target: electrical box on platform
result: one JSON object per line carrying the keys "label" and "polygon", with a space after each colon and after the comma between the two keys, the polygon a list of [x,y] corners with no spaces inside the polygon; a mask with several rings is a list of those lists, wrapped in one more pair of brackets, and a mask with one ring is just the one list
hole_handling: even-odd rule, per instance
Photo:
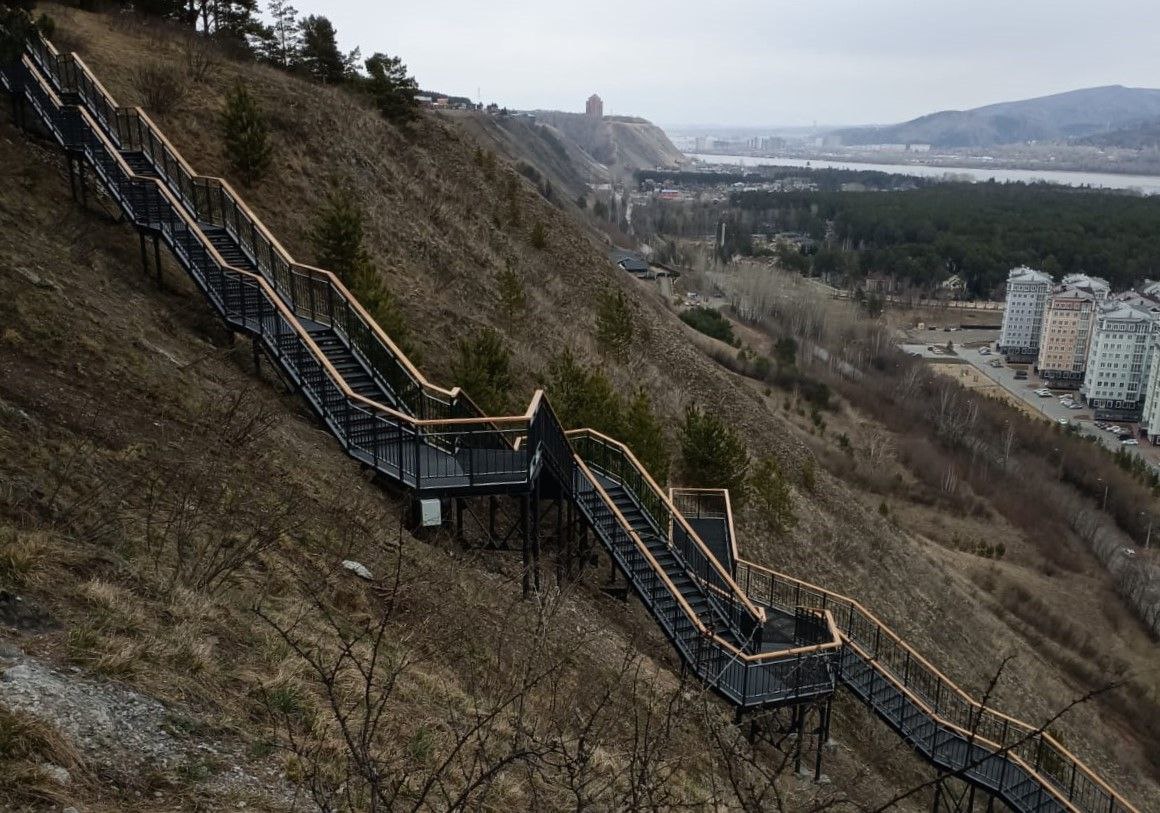
{"label": "electrical box on platform", "polygon": [[442,524],[442,518],[441,501],[438,499],[424,499],[419,501],[419,524],[423,527],[434,527]]}

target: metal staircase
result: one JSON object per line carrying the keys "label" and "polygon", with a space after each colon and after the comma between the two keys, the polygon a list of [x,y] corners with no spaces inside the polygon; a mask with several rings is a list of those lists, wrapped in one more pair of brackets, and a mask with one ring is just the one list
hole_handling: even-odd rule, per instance
{"label": "metal staircase", "polygon": [[164,244],[230,330],[248,335],[292,383],[349,455],[418,497],[447,498],[537,493],[546,486],[575,507],[677,651],[684,667],[742,712],[832,695],[839,680],[931,763],[994,793],[1016,811],[1087,811],[1135,813],[1132,807],[1048,735],[979,706],[854,602],[737,558],[727,494],[720,510],[701,510],[706,497],[664,493],[624,445],[587,429],[565,433],[543,392],[537,392],[522,416],[485,416],[460,390],[439,388],[426,380],[332,273],[296,262],[222,179],[198,176],[141,110],[119,107],[77,55],[59,53],[46,40],[36,39],[19,63],[0,66],[0,83],[74,162],[88,167],[141,235],[143,259],[146,238]]}

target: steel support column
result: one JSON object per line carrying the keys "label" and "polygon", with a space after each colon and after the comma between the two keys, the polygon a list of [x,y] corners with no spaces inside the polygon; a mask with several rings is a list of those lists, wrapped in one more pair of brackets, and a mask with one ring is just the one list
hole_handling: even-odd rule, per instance
{"label": "steel support column", "polygon": [[814,775],[814,781],[819,783],[821,776],[823,753],[823,748],[828,740],[830,715],[832,698],[827,698],[824,704],[818,710],[819,717],[816,732],[816,751]]}
{"label": "steel support column", "polygon": [[800,774],[802,769],[803,753],[804,748],[803,744],[805,729],[805,719],[808,708],[799,703],[795,708],[797,741],[795,751],[795,774]]}
{"label": "steel support column", "polygon": [[162,272],[161,258],[159,246],[160,241],[158,233],[153,233],[152,237],[153,241],[153,250],[157,284],[159,288],[163,289],[164,287]]}
{"label": "steel support column", "polygon": [[522,540],[522,563],[523,567],[522,588],[524,598],[528,597],[531,592],[529,543],[530,511],[530,495],[521,495],[520,518],[520,525]]}

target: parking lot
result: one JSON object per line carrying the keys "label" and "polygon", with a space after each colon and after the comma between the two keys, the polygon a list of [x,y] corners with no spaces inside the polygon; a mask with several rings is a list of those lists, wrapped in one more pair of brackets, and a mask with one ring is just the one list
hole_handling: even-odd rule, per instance
{"label": "parking lot", "polygon": [[[980,375],[993,382],[1020,405],[1054,421],[1065,419],[1082,433],[1095,438],[1104,446],[1113,451],[1122,448],[1121,438],[1129,437],[1138,438],[1138,424],[1119,424],[1126,432],[1119,436],[1094,427],[1091,409],[1070,409],[1060,404],[1060,397],[1070,393],[1079,401],[1078,392],[1073,390],[1052,390],[1052,397],[1040,397],[1034,391],[1044,386],[1029,364],[1010,366],[1004,361],[1001,367],[991,367],[990,361],[1003,358],[994,352],[994,343],[999,332],[995,330],[962,330],[950,332],[939,331],[911,331],[907,342],[901,345],[902,350],[930,359],[934,363],[967,364]],[[1141,455],[1152,465],[1160,464],[1160,448],[1152,447],[1145,439],[1137,446],[1130,446],[1133,452]],[[1027,379],[1015,379],[1017,370],[1026,370]],[[979,347],[987,346],[992,352],[988,355],[980,354]],[[953,353],[946,353],[946,345],[949,340],[953,345]]]}

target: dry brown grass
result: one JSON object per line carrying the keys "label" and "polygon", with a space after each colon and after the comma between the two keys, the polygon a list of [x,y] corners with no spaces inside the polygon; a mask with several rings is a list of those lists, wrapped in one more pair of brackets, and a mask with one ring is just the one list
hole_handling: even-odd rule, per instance
{"label": "dry brown grass", "polygon": [[[132,235],[67,208],[67,184],[9,129],[0,145],[0,181],[12,192],[0,201],[0,233],[29,235],[20,247],[0,240],[0,261],[37,264],[61,284],[68,298],[0,278],[4,322],[22,338],[0,349],[0,398],[31,415],[32,426],[0,425],[3,474],[21,486],[1,506],[8,526],[45,534],[52,544],[51,573],[31,572],[27,583],[67,628],[37,640],[39,649],[114,673],[154,695],[182,703],[237,738],[269,742],[272,732],[252,729],[260,687],[285,688],[289,705],[311,695],[300,667],[272,637],[259,631],[250,611],[257,596],[292,614],[304,599],[295,574],[349,556],[385,573],[398,535],[398,505],[371,488],[294,400],[261,386],[256,397],[278,420],[257,444],[263,467],[240,473],[257,496],[277,497],[267,473],[280,471],[309,516],[302,528],[238,568],[219,592],[156,578],[143,565],[144,540],[132,514],[95,510],[116,491],[94,491],[94,482],[130,485],[162,454],[208,467],[231,450],[201,419],[207,403],[254,385],[244,352],[226,348],[199,300],[169,267],[170,293],[159,294],[139,274]],[[225,61],[163,122],[169,134],[200,172],[221,172],[225,164],[212,126],[225,89],[241,77],[266,106],[275,129],[276,166],[248,199],[301,260],[312,259],[305,238],[313,209],[336,174],[354,178],[365,194],[374,259],[414,323],[426,368],[438,377],[450,367],[452,339],[490,324],[513,343],[527,390],[551,353],[570,345],[592,355],[593,305],[608,286],[621,286],[636,302],[650,340],[628,364],[608,370],[616,382],[652,386],[664,413],[675,417],[691,399],[712,406],[750,437],[754,454],[773,454],[794,470],[817,449],[835,453],[834,436],[845,432],[859,449],[874,430],[854,409],[838,414],[822,437],[809,434],[809,422],[703,356],[660,300],[608,266],[601,249],[528,186],[520,186],[521,227],[507,227],[503,185],[473,164],[473,146],[447,124],[426,119],[405,137],[339,91],[311,86],[268,69]],[[865,493],[819,470],[816,491],[796,493],[800,523],[790,542],[762,539],[741,528],[746,556],[859,596],[968,688],[983,684],[1005,652],[1018,651],[1024,683],[1002,687],[1001,707],[1037,720],[1073,696],[1074,679],[1003,616],[958,567],[958,552],[922,543],[865,502]],[[399,637],[409,629],[435,653],[406,681],[390,730],[411,743],[419,720],[433,726],[468,697],[477,697],[473,659],[504,651],[526,657],[524,644],[501,633],[530,623],[534,609],[512,599],[518,592],[518,567],[510,558],[465,553],[438,538],[405,545],[404,568],[415,589]],[[585,686],[614,676],[626,648],[640,649],[658,670],[646,704],[657,702],[675,682],[670,651],[638,605],[620,606],[598,598],[591,584],[566,597],[561,642],[577,627],[599,629],[603,640],[566,667],[570,685]],[[180,63],[180,47],[93,15],[52,7],[113,93],[132,101],[133,54],[146,42],[158,60]],[[1078,750],[1144,803],[1158,796],[1141,749],[1083,709],[1065,728]],[[839,720],[835,736],[851,744],[826,764],[835,786],[860,799],[882,798],[917,769],[909,757],[885,760],[862,732]],[[663,755],[680,763],[674,782],[699,793],[717,771],[704,729],[683,724]],[[530,296],[527,320],[514,326],[502,315],[495,276],[510,265]],[[72,448],[89,448],[48,506],[34,492]],[[337,582],[328,601],[357,615],[369,611],[359,589]],[[534,708],[546,721],[569,732],[568,712],[540,698]],[[546,252],[530,249],[526,232],[537,219],[549,227]],[[1116,653],[1141,646],[1138,630],[1122,625]],[[628,744],[614,728],[604,760],[613,764]],[[187,364],[181,367],[147,347],[161,347]],[[86,620],[95,609],[108,627]],[[230,516],[213,519],[228,534]],[[119,608],[127,590],[136,607]],[[371,520],[351,526],[363,510]]]}

